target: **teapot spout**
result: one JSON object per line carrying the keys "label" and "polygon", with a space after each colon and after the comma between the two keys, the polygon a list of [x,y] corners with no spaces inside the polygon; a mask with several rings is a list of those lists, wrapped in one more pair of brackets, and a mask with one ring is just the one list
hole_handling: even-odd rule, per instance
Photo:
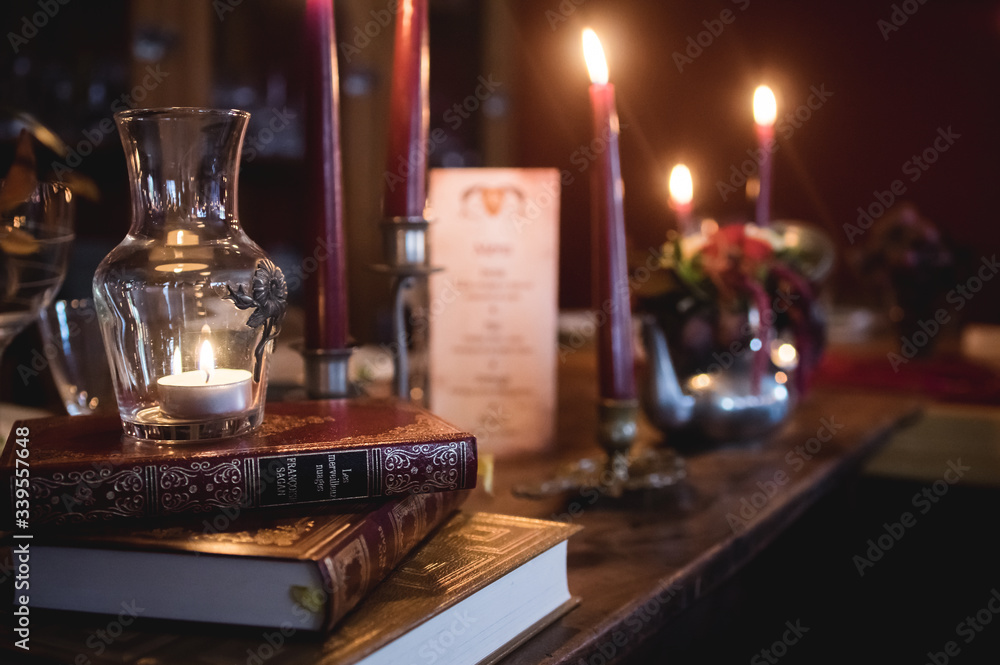
{"label": "teapot spout", "polygon": [[642,319],[642,339],[647,358],[647,367],[643,382],[642,395],[644,410],[655,426],[662,430],[678,429],[690,424],[694,415],[695,398],[683,392],[672,361],[664,332],[653,317],[645,315]]}

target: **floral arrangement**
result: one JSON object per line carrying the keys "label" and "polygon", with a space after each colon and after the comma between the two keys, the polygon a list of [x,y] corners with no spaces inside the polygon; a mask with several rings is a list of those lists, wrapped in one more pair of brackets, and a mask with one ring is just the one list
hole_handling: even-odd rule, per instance
{"label": "floral arrangement", "polygon": [[764,227],[751,223],[739,223],[722,226],[706,223],[701,233],[682,236],[676,235],[661,248],[660,261],[671,277],[659,294],[646,294],[639,309],[653,310],[664,305],[663,297],[666,291],[674,291],[672,302],[689,311],[715,310],[720,318],[737,316],[743,322],[739,329],[760,341],[748,345],[752,354],[753,384],[757,391],[771,355],[771,343],[782,329],[791,329],[798,361],[797,381],[800,391],[807,389],[810,371],[816,364],[822,342],[822,325],[816,305],[815,286],[807,275],[813,273],[818,257],[811,255],[800,241],[797,227]]}

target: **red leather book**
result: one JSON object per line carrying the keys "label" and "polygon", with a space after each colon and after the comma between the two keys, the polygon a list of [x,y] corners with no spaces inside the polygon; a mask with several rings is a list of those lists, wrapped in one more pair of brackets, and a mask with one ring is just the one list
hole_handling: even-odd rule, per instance
{"label": "red leather book", "polygon": [[[155,527],[128,528],[120,524],[86,525],[38,534],[30,541],[32,574],[30,592],[31,612],[42,608],[124,616],[287,628],[312,631],[329,630],[376,587],[420,541],[451,516],[466,497],[467,491],[409,495],[365,504],[351,504],[334,513],[328,505],[264,514],[237,515],[220,529],[208,527],[208,521],[172,520]],[[27,541],[13,540],[14,548]]]}
{"label": "red leather book", "polygon": [[251,435],[201,444],[159,445],[124,439],[117,416],[67,416],[15,422],[0,460],[0,483],[9,488],[5,524],[24,530],[47,524],[61,524],[119,518],[144,518],[237,509],[241,510],[474,488],[477,470],[476,438],[422,409],[402,402],[371,400],[323,400],[268,404],[264,425]]}
{"label": "red leather book", "polygon": [[[289,595],[263,596],[274,588],[274,573],[237,584],[212,579],[208,584],[224,599],[267,611],[268,622],[282,621],[273,629],[233,630],[227,627],[144,620],[160,614],[161,608],[152,607],[144,579],[126,588],[115,578],[114,613],[120,617],[44,612],[31,596],[29,654],[15,644],[21,638],[14,627],[0,621],[0,663],[119,665],[140,663],[151,665],[307,665],[446,665],[498,663],[577,604],[568,587],[566,539],[582,528],[578,525],[497,514],[459,512],[415,547],[327,636],[301,635],[306,606],[288,613]],[[37,537],[32,544],[31,594],[40,585],[49,584],[49,572],[35,573],[41,544]],[[170,589],[166,595],[181,600],[191,583],[182,576],[168,577],[157,567],[156,575],[184,588]],[[237,612],[221,607],[214,621],[246,611],[239,604]],[[183,562],[183,571],[197,567],[203,557]],[[573,630],[567,623],[555,629],[557,637]],[[211,602],[217,601],[210,593],[200,593]],[[124,635],[112,629],[124,627]]]}

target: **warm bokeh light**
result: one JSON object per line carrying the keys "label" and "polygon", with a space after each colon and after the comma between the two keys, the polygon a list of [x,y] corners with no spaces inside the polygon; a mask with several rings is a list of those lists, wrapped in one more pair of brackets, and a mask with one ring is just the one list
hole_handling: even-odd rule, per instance
{"label": "warm bokeh light", "polygon": [[671,170],[669,178],[669,191],[672,203],[676,206],[687,206],[692,202],[693,196],[693,184],[691,172],[687,166],[683,164],[678,164]]}
{"label": "warm bokeh light", "polygon": [[702,373],[694,376],[690,380],[691,387],[695,389],[700,390],[707,388],[711,385],[712,381],[710,375]]}
{"label": "warm bokeh light", "polygon": [[585,58],[588,70],[592,83],[599,84],[607,84],[609,79],[607,62],[599,39],[595,32],[589,28],[583,30],[583,46]]}
{"label": "warm bokeh light", "polygon": [[779,367],[786,369],[794,368],[797,364],[798,358],[797,350],[792,344],[786,343],[773,344],[771,348],[771,358],[773,363]]}
{"label": "warm bokeh light", "polygon": [[786,343],[778,347],[778,356],[785,365],[793,363],[796,359],[797,355],[796,350],[792,345]]}
{"label": "warm bokeh light", "polygon": [[759,86],[755,91],[753,100],[754,118],[756,124],[764,126],[773,125],[775,121],[777,112],[775,96],[768,86]]}

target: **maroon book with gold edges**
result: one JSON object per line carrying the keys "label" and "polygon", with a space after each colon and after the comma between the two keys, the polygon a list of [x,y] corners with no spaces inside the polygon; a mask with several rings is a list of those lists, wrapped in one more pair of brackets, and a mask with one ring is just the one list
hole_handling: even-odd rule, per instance
{"label": "maroon book with gold edges", "polygon": [[[271,545],[285,530],[252,531],[255,540],[266,540],[240,550],[241,556],[225,556],[223,574],[205,581],[192,579],[223,544],[217,537],[198,534],[200,542],[189,542],[186,547],[204,552],[194,557],[176,553],[174,570],[143,568],[140,560],[186,540],[174,538],[166,545],[154,539],[160,531],[139,531],[143,544],[129,539],[126,551],[108,550],[108,538],[89,535],[67,536],[61,532],[46,534],[46,540],[64,542],[79,549],[64,552],[36,538],[32,543],[30,657],[39,664],[72,663],[83,653],[91,665],[147,664],[152,665],[291,665],[459,665],[496,663],[579,603],[569,591],[567,541],[581,526],[499,514],[459,512],[411,550],[327,635],[301,634],[321,617],[322,592],[305,588],[314,583],[289,578],[280,561],[267,561],[268,570],[253,575],[251,555],[270,556]],[[392,531],[387,539],[367,540],[365,545],[337,546],[339,553],[334,578],[349,586],[343,594],[353,600],[363,587],[358,581],[369,578],[360,563],[376,557],[357,558],[348,553],[366,547],[370,553],[381,549],[372,543],[385,543],[393,553]],[[180,615],[213,621],[252,621],[279,627],[253,630],[149,620]],[[125,634],[114,640],[114,616],[43,611],[48,605],[93,607],[101,596],[104,610],[120,616]],[[26,653],[15,645],[18,635],[0,621],[0,663]],[[239,542],[251,540],[241,532],[227,529],[226,539]],[[78,553],[85,542],[89,547],[105,544],[85,560]],[[463,492],[408,497],[452,497]],[[574,630],[566,624],[554,630],[561,634]],[[58,604],[39,594],[57,594]],[[334,599],[334,609],[349,605]],[[378,531],[374,527],[363,530],[370,536]],[[135,577],[124,582],[122,571]]]}
{"label": "maroon book with gold edges", "polygon": [[[30,541],[31,563],[30,603],[32,612],[41,608],[127,616],[270,627],[292,627],[296,630],[328,631],[375,588],[420,541],[451,516],[468,495],[467,491],[407,495],[375,502],[349,504],[334,513],[329,506],[315,506],[269,514],[236,514],[218,529],[208,519],[171,520],[159,525],[137,528],[109,523],[66,528],[38,534]],[[12,540],[15,548],[26,541]]]}
{"label": "maroon book with gold edges", "polygon": [[[15,422],[0,460],[0,481],[10,490],[3,492],[11,502],[4,522],[24,517],[27,509],[29,527],[120,518],[158,517],[234,509],[251,509],[468,489],[475,486],[477,470],[476,437],[411,404],[378,400],[324,400],[268,404],[264,425],[253,434],[209,443],[165,446],[124,439],[117,416],[56,417]],[[30,498],[16,497],[18,455],[30,470]]]}

